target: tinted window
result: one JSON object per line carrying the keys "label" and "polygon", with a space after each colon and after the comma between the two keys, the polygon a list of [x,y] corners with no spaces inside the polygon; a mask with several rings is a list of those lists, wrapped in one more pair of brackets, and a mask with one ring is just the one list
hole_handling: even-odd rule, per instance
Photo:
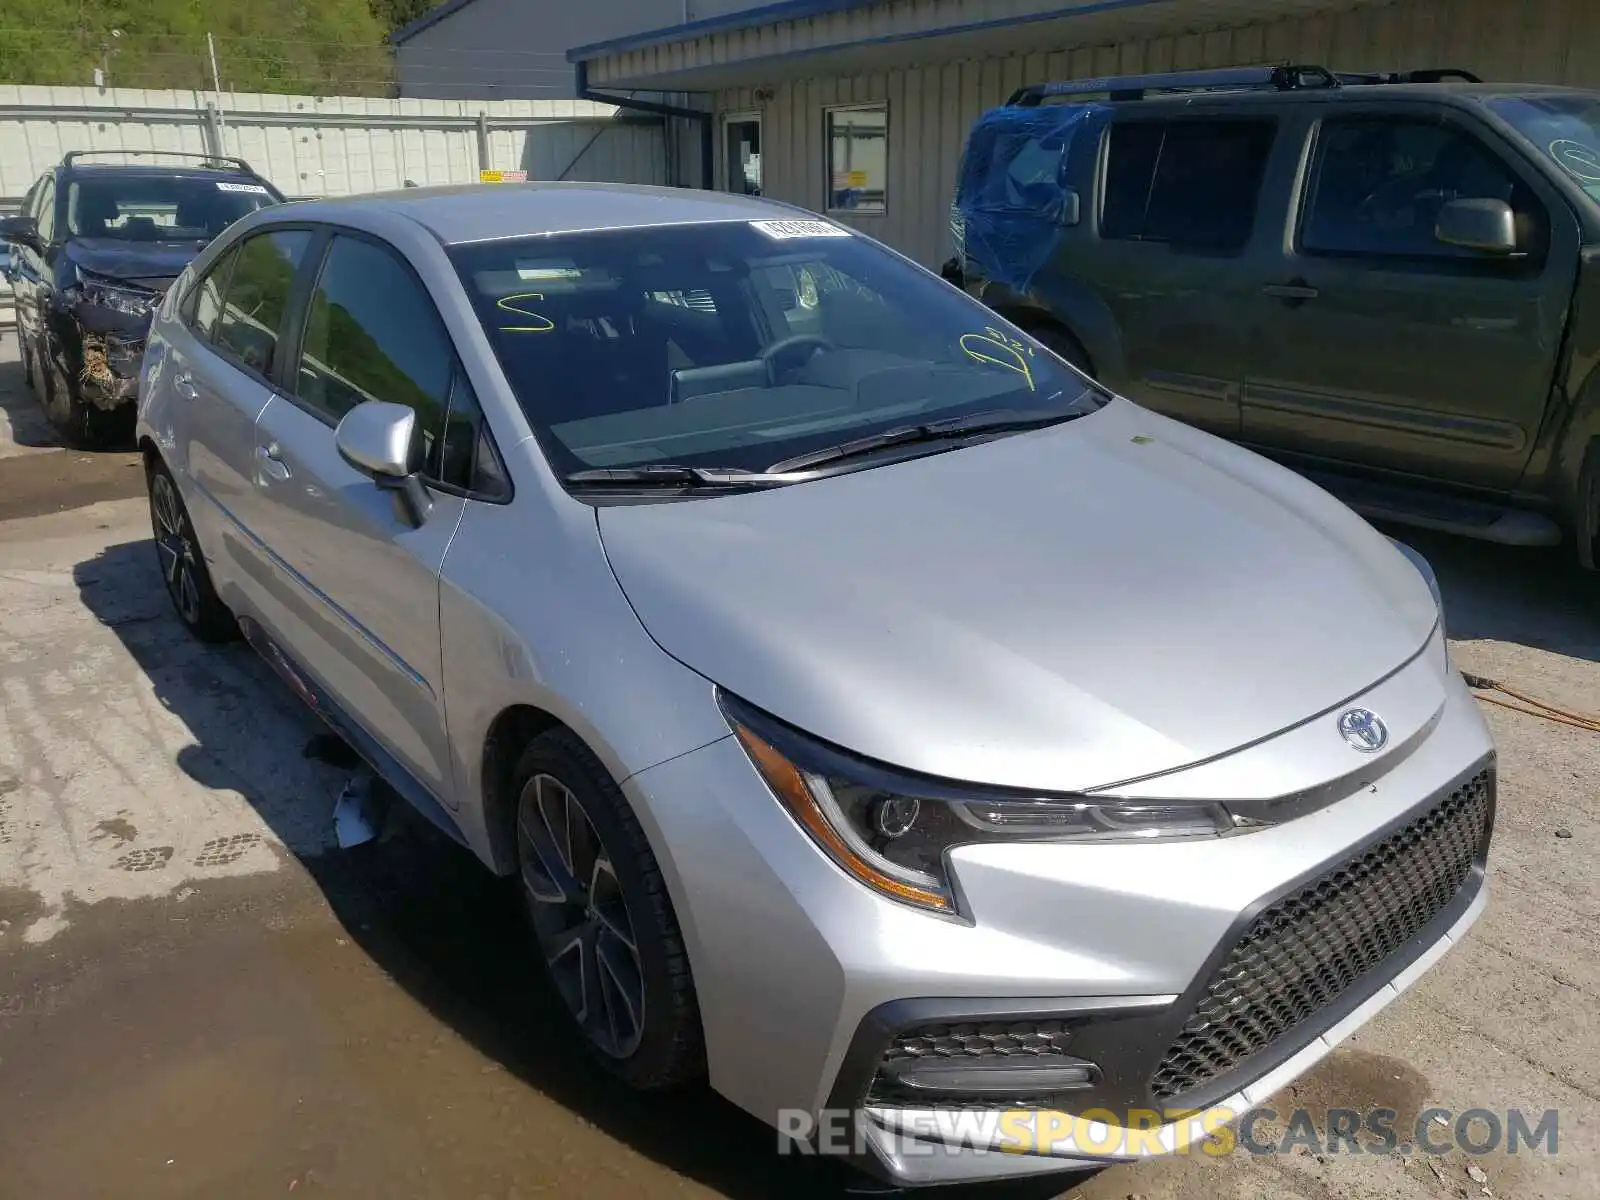
{"label": "tinted window", "polygon": [[464,372],[457,366],[452,384],[444,432],[439,441],[436,455],[431,455],[425,470],[430,477],[446,485],[490,496],[501,496],[507,492],[507,482],[474,391]]}
{"label": "tinted window", "polygon": [[288,306],[294,276],[312,236],[304,230],[281,230],[248,237],[234,255],[234,265],[228,281],[225,301],[213,333],[213,342],[249,368],[266,377],[272,373],[283,318]]}
{"label": "tinted window", "polygon": [[222,310],[224,297],[230,273],[237,251],[229,250],[220,257],[202,279],[191,290],[185,304],[185,319],[195,333],[203,339],[210,339]]}
{"label": "tinted window", "polygon": [[1177,248],[1230,252],[1240,250],[1250,238],[1265,164],[1274,138],[1274,125],[1266,121],[1216,121],[1194,120],[1164,123],[1133,123],[1113,126],[1110,134],[1101,227],[1103,237],[1165,242]]}
{"label": "tinted window", "polygon": [[359,403],[376,399],[417,409],[432,460],[434,439],[441,427],[454,367],[453,348],[430,297],[408,267],[391,252],[363,239],[334,237],[311,299],[296,386],[297,395],[311,408],[334,422]]}
{"label": "tinted window", "polygon": [[1517,216],[1519,243],[1531,257],[1542,258],[1548,228],[1543,209],[1531,192],[1494,154],[1467,133],[1435,122],[1383,119],[1346,119],[1322,123],[1302,214],[1300,241],[1303,251],[1416,258],[1482,259],[1475,251],[1441,243],[1433,236],[1440,209],[1451,199],[1498,199],[1510,204]]}
{"label": "tinted window", "polygon": [[73,180],[68,190],[67,221],[72,236],[133,241],[211,241],[234,221],[275,201],[266,186],[246,180],[159,176],[114,172]]}
{"label": "tinted window", "polygon": [[523,239],[459,247],[452,254],[520,402],[558,471],[664,463],[766,469],[782,459],[896,426],[1001,410],[1074,415],[1097,408],[1100,395],[1083,377],[1003,325],[992,312],[865,240],[815,220],[741,222]]}

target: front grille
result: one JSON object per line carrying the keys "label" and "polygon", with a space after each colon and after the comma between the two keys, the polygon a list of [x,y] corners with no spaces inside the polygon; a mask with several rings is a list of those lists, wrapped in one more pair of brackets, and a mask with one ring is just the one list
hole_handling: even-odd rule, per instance
{"label": "front grille", "polygon": [[1417,934],[1456,897],[1469,876],[1491,816],[1493,779],[1487,770],[1448,794],[1439,804],[1386,839],[1260,912],[1212,976],[1201,1001],[1151,1077],[1152,1096],[1167,1102],[1230,1071],[1320,1011]]}

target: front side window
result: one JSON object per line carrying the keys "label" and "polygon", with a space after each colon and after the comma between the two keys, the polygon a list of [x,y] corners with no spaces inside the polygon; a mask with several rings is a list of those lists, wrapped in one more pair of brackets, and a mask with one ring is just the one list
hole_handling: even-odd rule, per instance
{"label": "front side window", "polygon": [[1101,395],[1086,379],[1006,326],[991,311],[876,246],[821,220],[724,223],[591,233],[460,246],[451,254],[522,406],[558,472],[668,464],[766,471],[786,459],[896,427],[995,412],[1076,415],[1099,406]]}
{"label": "front side window", "polygon": [[67,225],[73,237],[141,242],[210,242],[236,220],[275,202],[267,188],[259,183],[204,178],[108,173],[74,180],[68,188]]}
{"label": "front side window", "polygon": [[222,308],[212,332],[213,343],[249,369],[264,377],[272,376],[282,323],[289,304],[294,275],[310,242],[310,233],[304,230],[277,230],[258,234],[244,240],[235,254]]}
{"label": "front side window", "polygon": [[52,245],[56,236],[56,190],[53,177],[46,176],[37,201],[38,207],[37,226],[40,242],[45,245]]}
{"label": "front side window", "polygon": [[1455,199],[1494,199],[1509,203],[1516,218],[1518,242],[1525,258],[1540,260],[1549,231],[1544,209],[1532,192],[1494,153],[1467,132],[1435,121],[1381,118],[1348,118],[1321,123],[1301,215],[1300,248],[1309,253],[1415,259],[1482,260],[1478,252],[1440,242],[1434,234],[1443,205]]}
{"label": "front side window", "polygon": [[1596,203],[1600,203],[1600,96],[1570,94],[1494,97],[1485,101],[1489,109],[1506,121],[1541,154],[1547,157],[1575,180],[1583,191]]}
{"label": "front side window", "polygon": [[334,423],[358,404],[372,399],[413,407],[430,436],[442,426],[454,359],[452,346],[430,297],[412,272],[391,251],[363,239],[339,235],[333,239],[311,298],[295,392],[310,407]]}
{"label": "front side window", "polygon": [[888,113],[884,104],[828,109],[825,114],[825,134],[829,185],[827,209],[859,214],[883,214],[887,206],[887,159]]}
{"label": "front side window", "polygon": [[191,290],[185,305],[186,320],[193,332],[202,339],[209,340],[212,336],[221,313],[228,280],[237,252],[236,247],[221,255],[204,276]]}
{"label": "front side window", "polygon": [[1100,228],[1102,238],[1166,243],[1175,249],[1230,253],[1243,249],[1252,232],[1260,188],[1275,133],[1274,123],[1264,120],[1193,120],[1165,122],[1134,122],[1112,125],[1109,135]]}

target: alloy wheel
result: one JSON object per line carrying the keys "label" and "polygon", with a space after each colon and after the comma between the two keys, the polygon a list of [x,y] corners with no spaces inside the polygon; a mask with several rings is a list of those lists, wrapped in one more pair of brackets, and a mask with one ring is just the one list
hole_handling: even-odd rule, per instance
{"label": "alloy wheel", "polygon": [[174,485],[163,472],[155,476],[152,486],[152,513],[155,539],[164,583],[182,619],[191,626],[199,624],[201,612],[201,600],[197,575],[194,543],[186,531],[186,521]]}
{"label": "alloy wheel", "polygon": [[538,774],[529,779],[518,802],[518,838],[521,875],[536,936],[557,989],[578,1024],[597,1050],[614,1059],[627,1059],[639,1048],[644,1028],[644,977],[632,919],[610,852],[576,794],[550,774]]}

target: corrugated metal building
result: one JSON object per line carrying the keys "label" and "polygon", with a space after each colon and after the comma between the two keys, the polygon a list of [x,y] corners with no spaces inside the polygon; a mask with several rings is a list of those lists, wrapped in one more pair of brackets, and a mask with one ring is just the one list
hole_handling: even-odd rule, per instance
{"label": "corrugated metal building", "polygon": [[638,89],[691,94],[716,122],[716,184],[829,211],[933,267],[949,254],[948,208],[965,135],[975,118],[1024,83],[1131,73],[1294,61],[1353,71],[1448,66],[1470,69],[1486,79],[1600,86],[1600,0],[1399,0],[1387,4],[1320,0],[784,0],[578,48],[570,53],[583,88],[622,94]]}

